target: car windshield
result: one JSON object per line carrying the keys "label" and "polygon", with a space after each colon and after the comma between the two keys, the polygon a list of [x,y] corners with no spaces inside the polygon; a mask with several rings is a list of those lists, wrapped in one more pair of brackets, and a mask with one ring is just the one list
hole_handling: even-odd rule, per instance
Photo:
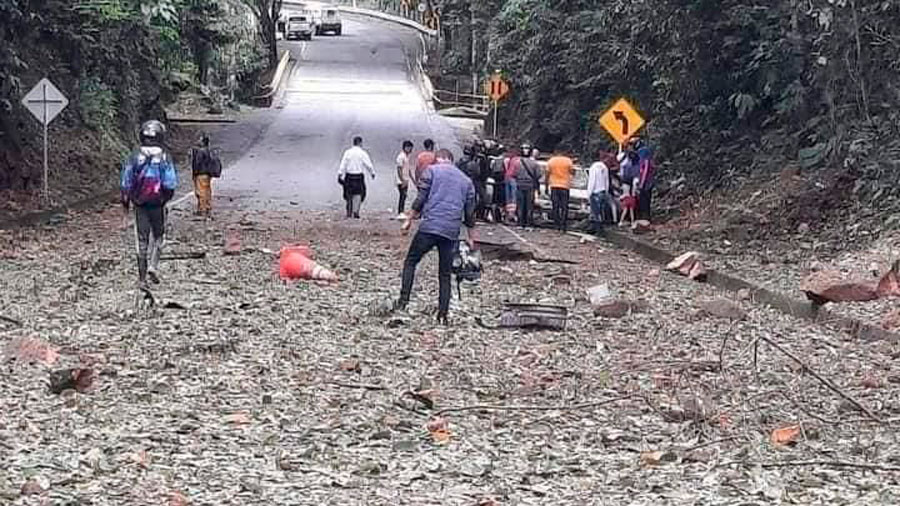
{"label": "car windshield", "polygon": [[289,18],[290,23],[291,22],[303,22],[307,21],[307,18],[305,17],[293,17]]}
{"label": "car windshield", "polygon": [[336,15],[336,11],[334,10],[329,10],[325,13],[330,17],[334,17]]}

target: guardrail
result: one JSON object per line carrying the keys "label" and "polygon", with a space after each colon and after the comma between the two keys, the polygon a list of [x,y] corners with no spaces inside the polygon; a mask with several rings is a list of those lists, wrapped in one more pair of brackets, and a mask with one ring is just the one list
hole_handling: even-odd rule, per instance
{"label": "guardrail", "polygon": [[271,105],[273,97],[277,92],[279,88],[290,60],[291,53],[290,50],[285,50],[280,60],[277,68],[270,84],[265,87],[269,91],[262,95],[253,98],[256,100],[266,102],[267,102],[267,105]]}
{"label": "guardrail", "polygon": [[438,89],[434,91],[434,100],[440,109],[457,108],[469,109],[485,117],[490,110],[490,99],[485,95],[476,95]]}
{"label": "guardrail", "polygon": [[369,9],[360,8],[349,6],[341,5],[337,7],[343,12],[373,17],[388,21],[395,22],[415,29],[424,34],[432,37],[436,37],[440,34],[436,31],[416,21],[400,16]]}

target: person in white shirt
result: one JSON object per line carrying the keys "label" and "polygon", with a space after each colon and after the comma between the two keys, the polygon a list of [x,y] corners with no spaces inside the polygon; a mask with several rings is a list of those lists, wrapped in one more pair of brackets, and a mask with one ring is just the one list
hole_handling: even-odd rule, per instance
{"label": "person in white shirt", "polygon": [[410,180],[414,177],[415,168],[411,164],[410,155],[414,147],[413,141],[405,140],[402,145],[402,149],[396,159],[396,184],[399,192],[398,213],[402,215],[405,211],[405,206],[407,198]]}
{"label": "person in white shirt", "polygon": [[343,186],[343,197],[346,203],[347,218],[360,218],[360,208],[366,197],[365,171],[369,173],[374,181],[376,175],[373,164],[369,155],[362,147],[363,139],[358,136],[353,138],[353,146],[344,152],[338,174],[338,182]]}
{"label": "person in white shirt", "polygon": [[610,173],[609,164],[616,161],[610,154],[601,151],[599,154],[599,159],[591,165],[589,169],[587,190],[591,209],[591,221],[594,225],[595,229],[599,229],[604,221],[604,210],[607,205],[612,215],[613,222],[617,222],[617,209],[610,192]]}

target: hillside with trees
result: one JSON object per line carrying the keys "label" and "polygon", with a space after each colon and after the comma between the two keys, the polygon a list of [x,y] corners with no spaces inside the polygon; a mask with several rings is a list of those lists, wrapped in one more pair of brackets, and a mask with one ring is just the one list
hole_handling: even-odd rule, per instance
{"label": "hillside with trees", "polygon": [[69,97],[70,105],[50,127],[53,202],[70,201],[73,193],[92,195],[115,184],[115,175],[121,155],[131,147],[141,120],[164,117],[164,108],[186,92],[200,96],[215,110],[257,94],[259,78],[268,67],[269,57],[252,8],[272,1],[223,0],[0,0],[0,107],[0,192],[4,192],[3,205],[11,212],[19,205],[15,200],[41,186],[41,127],[18,102],[38,80],[47,76]]}
{"label": "hillside with trees", "polygon": [[621,95],[630,98],[650,122],[645,132],[663,166],[669,201],[682,207],[698,204],[708,190],[766,191],[777,186],[791,187],[786,195],[775,195],[764,204],[772,208],[745,213],[758,223],[791,226],[799,221],[814,224],[842,212],[896,211],[899,190],[895,183],[900,152],[900,0],[780,0],[772,2],[689,0],[563,0],[436,0],[429,3],[441,12],[443,35],[442,81],[474,73],[482,77],[500,68],[512,84],[514,92],[501,109],[501,124],[510,139],[530,139],[547,149],[558,147],[586,155],[614,146],[596,123],[597,115]]}

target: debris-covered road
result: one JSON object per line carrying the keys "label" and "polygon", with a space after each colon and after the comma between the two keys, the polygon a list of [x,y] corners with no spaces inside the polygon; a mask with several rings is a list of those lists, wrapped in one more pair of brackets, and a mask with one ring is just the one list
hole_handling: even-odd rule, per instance
{"label": "debris-covered road", "polygon": [[[0,235],[0,350],[4,350],[0,375],[0,498],[4,504],[463,504],[896,504],[900,463],[894,424],[900,413],[896,344],[859,342],[679,277],[607,244],[544,231],[522,232],[527,249],[577,264],[489,260],[481,286],[464,288],[462,301],[454,300],[450,327],[437,327],[430,316],[436,305],[436,260],[424,261],[409,314],[388,314],[383,310],[397,292],[406,239],[387,215],[349,223],[328,212],[220,214],[214,222],[194,221],[183,212],[174,213],[167,254],[207,252],[204,259],[165,260],[156,308],[135,310],[132,238],[116,209],[108,209],[51,228]],[[279,247],[296,241],[311,244],[319,261],[342,277],[338,285],[281,282],[275,274]],[[494,329],[505,302],[541,302],[570,308],[568,327],[562,332]],[[586,290],[604,283],[628,313],[596,318]],[[54,371],[87,369],[88,380],[56,394],[49,390]],[[222,255],[225,229],[240,230],[241,254]],[[519,242],[505,230],[482,228],[483,239]]]}

